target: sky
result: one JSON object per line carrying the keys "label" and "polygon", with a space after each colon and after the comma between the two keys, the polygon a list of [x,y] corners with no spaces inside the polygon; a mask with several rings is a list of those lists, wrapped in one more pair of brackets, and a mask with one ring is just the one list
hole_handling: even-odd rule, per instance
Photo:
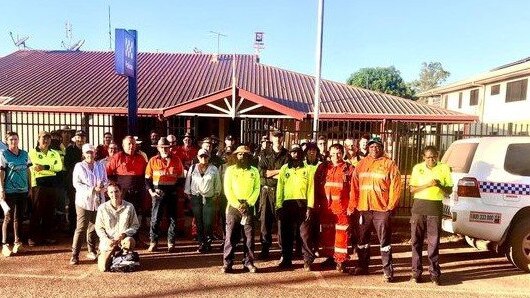
{"label": "sky", "polygon": [[[226,37],[220,37],[220,53],[253,54],[254,32],[263,31],[265,47],[260,53],[261,63],[311,75],[315,75],[318,0],[75,0],[0,0],[0,58],[17,50],[9,35],[29,36],[27,44],[31,49],[48,50],[61,50],[61,40],[69,43],[65,33],[65,21],[72,24],[72,43],[85,39],[82,51],[109,51],[108,8],[110,4],[112,36],[115,28],[134,29],[138,31],[138,47],[140,52],[165,52],[190,53],[195,47],[205,53],[217,53],[217,36],[210,31],[222,33]],[[447,83],[467,78],[498,66],[530,56],[530,38],[527,31],[530,26],[530,0],[449,0],[443,1],[407,0],[403,1],[387,0],[360,1],[356,0],[326,0],[324,9],[322,64],[322,78],[345,83],[351,74],[363,67],[382,67],[395,66],[407,82],[417,79],[423,62],[439,61],[450,74]]]}

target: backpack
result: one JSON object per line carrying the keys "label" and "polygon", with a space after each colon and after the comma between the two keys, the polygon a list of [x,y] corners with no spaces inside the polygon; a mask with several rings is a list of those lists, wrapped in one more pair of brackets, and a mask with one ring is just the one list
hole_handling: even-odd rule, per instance
{"label": "backpack", "polygon": [[138,252],[126,252],[122,250],[115,255],[112,259],[112,263],[110,267],[110,272],[130,272],[137,271],[140,265]]}

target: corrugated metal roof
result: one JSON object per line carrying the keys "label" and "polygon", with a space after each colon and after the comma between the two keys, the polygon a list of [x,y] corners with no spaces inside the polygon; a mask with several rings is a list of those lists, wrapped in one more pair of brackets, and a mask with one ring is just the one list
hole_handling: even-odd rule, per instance
{"label": "corrugated metal roof", "polygon": [[[255,62],[255,55],[219,55],[217,62],[212,62],[213,54],[179,53],[138,53],[138,108],[147,111],[155,112],[170,107],[177,106],[231,87],[232,81],[232,59],[235,58],[237,87],[306,114],[311,114],[313,110],[313,99],[314,77]],[[0,96],[13,98],[3,104],[28,108],[32,106],[47,107],[67,106],[91,109],[101,107],[126,109],[127,95],[127,79],[114,73],[114,52],[23,51],[18,51],[0,59]],[[403,116],[409,118],[436,120],[443,118],[467,121],[474,121],[476,117],[426,105],[409,100],[323,79],[321,95],[321,113],[323,117],[333,117],[362,115],[366,114]]]}

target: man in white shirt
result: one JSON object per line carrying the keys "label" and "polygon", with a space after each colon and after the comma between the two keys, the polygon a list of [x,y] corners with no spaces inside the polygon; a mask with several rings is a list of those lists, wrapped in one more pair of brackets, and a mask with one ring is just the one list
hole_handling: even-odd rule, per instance
{"label": "man in white shirt", "polygon": [[100,240],[100,254],[98,258],[98,269],[103,272],[109,269],[111,257],[113,253],[121,248],[132,251],[136,243],[132,237],[136,234],[139,227],[139,223],[134,206],[130,203],[123,200],[121,188],[118,184],[111,182],[106,189],[110,200],[99,206],[96,218],[96,232]]}

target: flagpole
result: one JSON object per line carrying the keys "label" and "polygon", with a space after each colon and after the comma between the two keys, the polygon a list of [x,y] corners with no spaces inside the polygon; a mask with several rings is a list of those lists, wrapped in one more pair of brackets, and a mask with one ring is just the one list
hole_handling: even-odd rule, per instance
{"label": "flagpole", "polygon": [[316,56],[316,64],[315,85],[314,96],[313,119],[313,140],[316,142],[319,126],[320,99],[320,88],[321,72],[322,50],[323,28],[323,18],[324,4],[324,0],[319,0],[318,9],[317,37]]}

